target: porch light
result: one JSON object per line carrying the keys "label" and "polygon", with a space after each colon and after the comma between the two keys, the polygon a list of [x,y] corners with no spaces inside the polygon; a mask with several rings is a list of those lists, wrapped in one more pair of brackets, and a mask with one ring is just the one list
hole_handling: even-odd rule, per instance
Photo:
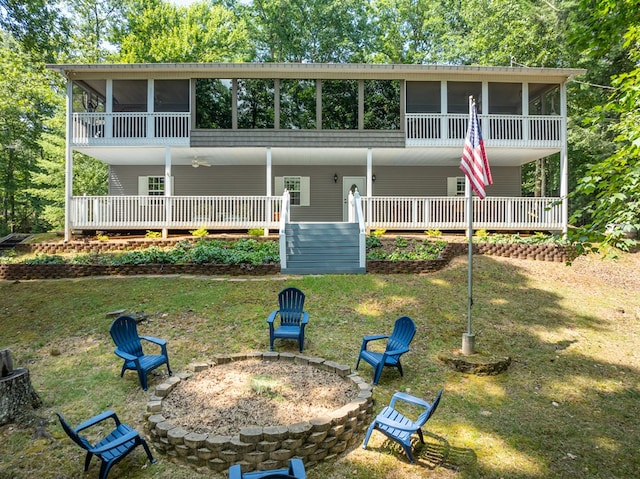
{"label": "porch light", "polygon": [[376,176],[374,173],[372,176],[372,182],[375,182],[376,180]]}
{"label": "porch light", "polygon": [[334,183],[337,183],[338,179],[338,175],[339,174],[335,173],[333,179],[334,179]]}

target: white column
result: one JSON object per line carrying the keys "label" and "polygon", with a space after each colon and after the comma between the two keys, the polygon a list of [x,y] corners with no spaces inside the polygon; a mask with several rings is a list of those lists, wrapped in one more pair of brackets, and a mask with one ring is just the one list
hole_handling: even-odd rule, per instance
{"label": "white column", "polygon": [[560,195],[562,203],[562,217],[563,233],[566,234],[568,230],[568,157],[567,134],[567,112],[566,89],[566,83],[561,84],[560,97],[560,113],[562,121],[561,126],[561,141],[560,164]]}
{"label": "white column", "polygon": [[162,231],[162,237],[166,239],[168,236],[169,225],[172,217],[172,203],[171,199],[173,187],[172,180],[171,150],[169,146],[165,146],[165,176],[164,185],[165,207],[165,226]]}
{"label": "white column", "polygon": [[105,125],[105,138],[113,138],[113,80],[107,78],[106,83],[106,91],[105,108],[106,112]]}
{"label": "white column", "polygon": [[[272,194],[272,156],[271,147],[267,147],[266,154],[266,196],[271,198]],[[274,209],[270,198],[267,202],[266,213],[267,217],[266,218],[264,232],[264,236],[269,236],[269,231],[268,224],[273,218],[269,215],[273,215]]]}
{"label": "white column", "polygon": [[[73,127],[72,104],[72,81],[68,78],[66,88],[66,122],[65,175],[65,214],[64,241],[69,242],[71,235],[71,203],[73,192],[73,156],[72,143]],[[82,203],[84,204],[86,208],[86,203]]]}
{"label": "white column", "polygon": [[529,126],[529,122],[528,118],[529,114],[529,101],[528,103],[529,95],[529,85],[527,82],[523,82],[522,87],[522,103],[521,107],[522,111],[522,119],[523,123],[522,128],[523,132],[523,136],[522,140],[526,142],[530,140]]}
{"label": "white column", "polygon": [[[373,173],[372,168],[372,149],[368,147],[367,154],[366,183],[367,187],[366,196],[372,196],[372,191],[373,185],[372,177]],[[365,196],[364,194],[360,196]]]}
{"label": "white column", "polygon": [[441,95],[441,132],[440,139],[449,139],[448,122],[448,116],[447,118],[448,110],[448,96],[447,83],[444,79],[441,82],[441,87],[440,91]]}
{"label": "white column", "polygon": [[155,138],[155,125],[153,111],[154,113],[154,79],[149,79],[147,87],[147,134],[147,138]]}

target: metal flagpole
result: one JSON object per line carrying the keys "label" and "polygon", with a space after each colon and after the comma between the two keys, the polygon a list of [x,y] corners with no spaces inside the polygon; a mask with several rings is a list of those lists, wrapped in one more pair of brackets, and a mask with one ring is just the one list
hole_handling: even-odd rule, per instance
{"label": "metal flagpole", "polygon": [[[467,333],[463,334],[462,343],[462,353],[465,355],[470,355],[475,353],[475,336],[472,332],[472,316],[473,294],[473,280],[472,276],[473,264],[473,245],[472,241],[473,233],[473,197],[470,179],[468,175],[465,175],[465,195],[467,200],[466,205],[467,226],[468,246],[468,290]],[[469,96],[469,111],[472,112],[473,97]],[[471,122],[471,113],[469,120]]]}

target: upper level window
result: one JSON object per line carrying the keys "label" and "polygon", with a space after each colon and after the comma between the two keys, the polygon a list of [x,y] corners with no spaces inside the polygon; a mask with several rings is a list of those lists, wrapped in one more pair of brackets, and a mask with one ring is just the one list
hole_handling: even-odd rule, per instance
{"label": "upper level window", "polygon": [[113,94],[112,98],[113,102],[112,109],[113,112],[147,112],[147,80],[113,80]]}
{"label": "upper level window", "polygon": [[188,112],[190,100],[189,89],[189,80],[154,80],[154,112]]}
{"label": "upper level window", "polygon": [[557,84],[551,84],[529,83],[528,87],[529,93],[529,114],[534,115],[560,115],[560,86]]}
{"label": "upper level window", "polygon": [[475,99],[479,115],[483,112],[482,103],[482,86],[481,82],[459,82],[451,81],[447,83],[447,109],[448,113],[462,113],[469,114],[469,97],[471,96]]}
{"label": "upper level window", "polygon": [[489,102],[489,114],[499,114],[522,115],[522,83],[505,83],[491,82],[488,84]]}
{"label": "upper level window", "polygon": [[72,106],[73,112],[91,113],[96,112],[105,112],[106,94],[106,80],[83,80],[73,82],[72,97]]}
{"label": "upper level window", "polygon": [[364,129],[377,130],[400,130],[400,83],[396,80],[366,80],[364,83]]}
{"label": "upper level window", "polygon": [[439,81],[412,81],[407,83],[406,87],[407,105],[406,107],[407,113],[441,113],[441,100],[440,89],[441,85]]}
{"label": "upper level window", "polygon": [[284,129],[316,129],[316,85],[315,80],[282,80],[281,85],[280,106],[281,110],[280,123],[280,127]]}
{"label": "upper level window", "polygon": [[224,79],[196,79],[196,128],[211,129],[232,129],[232,81]]}
{"label": "upper level window", "polygon": [[358,82],[355,80],[324,80],[322,83],[322,129],[358,129]]}
{"label": "upper level window", "polygon": [[238,101],[238,127],[242,129],[274,128],[274,101],[275,95],[274,84],[274,80],[270,79],[239,79],[237,91]]}

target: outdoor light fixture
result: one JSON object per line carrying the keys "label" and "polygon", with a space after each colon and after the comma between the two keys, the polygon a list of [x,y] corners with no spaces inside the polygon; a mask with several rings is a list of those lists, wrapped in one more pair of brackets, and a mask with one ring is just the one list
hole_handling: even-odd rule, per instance
{"label": "outdoor light fixture", "polygon": [[374,173],[372,176],[372,182],[375,182],[376,180],[376,176]]}
{"label": "outdoor light fixture", "polygon": [[338,177],[337,173],[335,173],[333,179],[334,179],[334,183],[337,183],[338,179]]}

